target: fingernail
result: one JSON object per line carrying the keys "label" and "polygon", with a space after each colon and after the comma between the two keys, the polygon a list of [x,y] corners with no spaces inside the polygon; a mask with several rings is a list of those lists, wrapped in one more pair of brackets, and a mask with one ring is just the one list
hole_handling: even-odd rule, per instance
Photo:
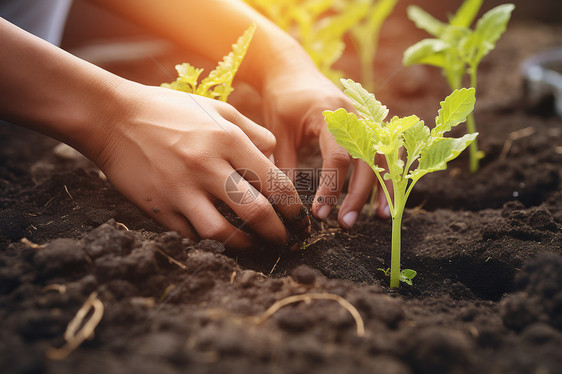
{"label": "fingernail", "polygon": [[318,218],[322,219],[323,220],[327,218],[331,210],[331,206],[329,205],[322,205],[318,210],[317,214]]}
{"label": "fingernail", "polygon": [[390,209],[388,205],[386,205],[384,209],[384,214],[387,218],[391,216],[390,211]]}
{"label": "fingernail", "polygon": [[351,211],[344,215],[342,220],[347,228],[349,229],[353,227],[357,219],[358,213],[355,211]]}

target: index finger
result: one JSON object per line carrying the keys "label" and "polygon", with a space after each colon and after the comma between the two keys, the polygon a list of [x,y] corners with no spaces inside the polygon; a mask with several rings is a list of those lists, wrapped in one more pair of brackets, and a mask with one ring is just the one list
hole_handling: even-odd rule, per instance
{"label": "index finger", "polygon": [[276,210],[285,225],[290,236],[294,236],[301,241],[307,238],[310,234],[310,220],[308,216],[308,211],[303,204],[297,191],[291,180],[282,170],[278,168],[254,146],[248,138],[236,144],[236,150],[233,154],[234,157],[229,157],[227,161],[236,169],[243,169],[252,171],[256,177],[247,181],[263,195]]}

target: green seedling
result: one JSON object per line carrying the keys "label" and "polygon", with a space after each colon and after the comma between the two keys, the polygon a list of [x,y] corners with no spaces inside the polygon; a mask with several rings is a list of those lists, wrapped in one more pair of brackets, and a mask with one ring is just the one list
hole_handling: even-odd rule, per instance
{"label": "green seedling", "polygon": [[305,49],[321,72],[333,81],[338,82],[343,73],[333,68],[333,64],[340,58],[345,48],[344,35],[367,14],[370,0],[347,0],[339,2],[346,5],[334,9],[334,0],[245,0],[248,4],[252,6],[294,37]]}
{"label": "green seedling", "polygon": [[[341,81],[345,89],[345,93],[353,102],[360,117],[341,108],[335,111],[323,111],[328,128],[338,143],[346,149],[352,157],[363,160],[371,167],[379,181],[388,203],[392,219],[392,230],[390,284],[392,288],[398,287],[400,279],[400,262],[401,224],[406,202],[416,182],[426,174],[446,169],[447,163],[455,158],[477,138],[477,133],[467,134],[460,138],[452,138],[443,136],[453,127],[465,122],[467,117],[473,110],[475,102],[475,88],[456,90],[443,101],[435,121],[435,127],[431,130],[415,115],[403,118],[395,117],[385,121],[389,111],[370,93],[359,84],[350,79]],[[384,155],[388,166],[388,171],[374,163],[376,153]],[[385,185],[384,180],[391,180],[393,188],[393,198]],[[403,146],[407,152],[406,161],[402,160],[399,153]]]}
{"label": "green seedling", "polygon": [[[408,16],[415,23],[417,27],[424,30],[434,37],[425,39],[408,48],[404,54],[403,65],[420,64],[425,64],[440,67],[452,90],[461,89],[464,77],[468,74],[471,87],[477,88],[477,70],[481,61],[488,53],[494,49],[497,41],[505,31],[515,5],[511,4],[504,4],[496,7],[487,12],[478,20],[474,29],[470,28],[482,4],[482,0],[465,0],[457,12],[451,18],[448,24],[438,20],[417,6],[408,6]],[[476,172],[479,167],[479,160],[483,155],[479,150],[475,140],[470,147],[470,172]],[[467,120],[467,133],[476,133],[474,117],[471,113]]]}
{"label": "green seedling", "polygon": [[340,0],[339,2],[335,2],[334,6],[343,9],[351,7],[356,7],[360,4],[367,3],[368,7],[365,16],[360,19],[350,30],[350,37],[355,49],[357,52],[361,67],[361,81],[367,90],[374,90],[374,70],[373,65],[378,45],[380,31],[384,22],[393,10],[398,0],[380,0],[376,1],[368,0]]}
{"label": "green seedling", "polygon": [[[407,284],[411,286],[413,285],[412,279],[417,275],[417,271],[410,269],[404,269],[400,271],[399,277],[399,281]],[[385,269],[381,268],[376,269],[380,271],[382,271],[388,278],[390,275],[390,268]]]}
{"label": "green seedling", "polygon": [[175,67],[178,73],[178,77],[174,82],[168,83],[164,83],[160,86],[216,99],[225,102],[233,90],[232,86],[232,82],[237,71],[246,53],[256,28],[255,24],[252,24],[243,34],[232,47],[232,52],[225,56],[215,69],[205,78],[198,83],[199,77],[204,70],[201,68],[196,68],[187,63],[180,64]]}

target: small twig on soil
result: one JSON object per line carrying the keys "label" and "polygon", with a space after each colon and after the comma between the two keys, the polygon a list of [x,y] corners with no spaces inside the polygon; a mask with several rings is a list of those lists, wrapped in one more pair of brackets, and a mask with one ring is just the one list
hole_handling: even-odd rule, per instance
{"label": "small twig on soil", "polygon": [[235,276],[236,278],[237,272],[235,271],[233,271],[230,277],[230,284],[233,284],[234,282]]}
{"label": "small twig on soil", "polygon": [[42,292],[52,291],[50,290],[56,291],[60,294],[64,294],[65,293],[67,289],[66,285],[60,284],[50,284],[44,287],[43,286]]}
{"label": "small twig on soil", "polygon": [[56,197],[55,195],[55,197],[51,197],[43,206],[42,208],[44,208],[48,206]]}
{"label": "small twig on soil", "polygon": [[162,303],[170,294],[176,287],[176,285],[175,284],[171,284],[167,286],[163,293],[160,297],[158,301],[158,303]]}
{"label": "small twig on soil", "polygon": [[121,227],[125,229],[126,231],[130,231],[126,225],[120,222],[115,222],[117,227]]}
{"label": "small twig on soil", "polygon": [[47,244],[37,244],[32,242],[28,239],[24,237],[19,241],[22,243],[33,249],[41,249],[47,246],[45,245]]}
{"label": "small twig on soil", "polygon": [[[69,323],[65,332],[64,337],[66,344],[60,348],[51,348],[46,352],[47,358],[54,360],[61,360],[65,358],[80,345],[83,341],[92,337],[95,329],[103,317],[104,309],[103,303],[97,297],[97,292],[92,292],[84,304],[79,310],[74,318]],[[93,309],[91,316],[87,322],[80,328],[83,321],[90,311],[90,309]]]}
{"label": "small twig on soil", "polygon": [[157,252],[159,253],[168,259],[168,261],[175,264],[183,270],[187,270],[187,266],[178,261],[171,257],[162,250],[160,248],[156,247],[157,248]]}
{"label": "small twig on soil", "polygon": [[365,332],[364,323],[362,318],[357,309],[350,303],[339,295],[327,293],[309,293],[307,294],[293,295],[277,301],[262,314],[262,316],[257,319],[257,324],[260,324],[264,322],[268,319],[280,309],[287,305],[303,301],[307,303],[314,299],[319,300],[331,300],[336,301],[351,314],[355,321],[357,334],[360,337],[364,336]]}
{"label": "small twig on soil", "polygon": [[503,148],[498,158],[500,160],[504,160],[509,152],[511,148],[513,141],[529,136],[535,133],[536,129],[533,127],[527,127],[510,133],[507,139],[504,144]]}
{"label": "small twig on soil", "polygon": [[272,268],[268,274],[269,275],[271,275],[275,269],[280,260],[281,256],[280,254]]}
{"label": "small twig on soil", "polygon": [[73,200],[73,197],[69,191],[66,185],[64,185],[64,188],[69,197]]}

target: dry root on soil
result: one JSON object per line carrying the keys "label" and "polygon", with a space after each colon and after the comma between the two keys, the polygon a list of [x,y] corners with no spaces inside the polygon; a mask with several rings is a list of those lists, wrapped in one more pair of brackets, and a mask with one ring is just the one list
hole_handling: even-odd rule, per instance
{"label": "dry root on soil", "polygon": [[259,325],[267,320],[281,308],[290,304],[304,301],[305,303],[309,303],[313,300],[331,300],[336,301],[351,314],[355,321],[356,327],[357,335],[361,337],[365,334],[364,322],[357,309],[350,303],[339,295],[326,293],[309,293],[305,294],[290,296],[277,301],[262,314],[263,315],[256,320]]}
{"label": "dry root on soil", "polygon": [[[65,358],[81,344],[84,340],[92,338],[96,327],[102,319],[104,311],[104,307],[102,301],[97,296],[97,292],[93,292],[79,310],[74,318],[69,323],[65,332],[64,337],[66,344],[59,348],[52,348],[47,351],[46,354],[49,359],[56,360],[61,360]],[[84,320],[89,313],[91,308],[93,311],[90,317],[84,325],[80,328]]]}

